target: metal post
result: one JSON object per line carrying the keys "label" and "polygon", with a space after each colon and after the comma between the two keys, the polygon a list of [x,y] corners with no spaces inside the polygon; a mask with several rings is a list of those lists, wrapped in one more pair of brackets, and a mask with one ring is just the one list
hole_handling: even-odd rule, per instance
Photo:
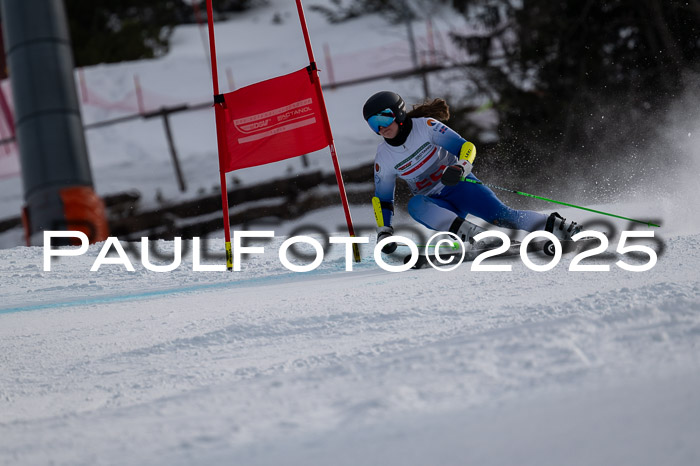
{"label": "metal post", "polygon": [[23,216],[28,244],[43,244],[43,230],[80,230],[88,234],[92,242],[101,241],[109,235],[103,203],[94,192],[74,77],[74,67],[66,16],[62,0],[0,1],[7,56],[15,107],[15,126],[20,155],[25,204]]}
{"label": "metal post", "polygon": [[143,118],[148,119],[158,117],[162,117],[166,139],[178,182],[181,193],[186,191],[186,186],[183,174],[180,165],[169,121],[169,114],[179,112],[187,109],[188,105],[184,104],[176,107],[163,107],[159,110],[143,114]]}
{"label": "metal post", "polygon": [[335,79],[333,67],[330,50],[328,43],[324,43],[323,50],[324,48],[324,54],[326,65],[326,67],[328,74],[329,85],[331,89],[335,89]]}
{"label": "metal post", "polygon": [[83,67],[78,70],[78,77],[80,86],[81,96],[82,102],[86,104],[89,102],[89,92],[87,86]]}
{"label": "metal post", "polygon": [[[406,0],[404,0],[403,3],[404,18],[406,25],[413,69],[418,72],[423,67],[418,63],[418,59],[416,46],[414,33],[412,23],[412,19],[411,10]],[[424,94],[424,98],[428,99],[430,95],[427,72],[421,71],[421,75]]]}
{"label": "metal post", "polygon": [[164,109],[162,113],[164,127],[170,151],[171,156],[178,181],[178,184],[181,192],[186,192],[186,186],[174,143],[172,133],[170,128],[168,112]]}
{"label": "metal post", "polygon": [[232,70],[229,66],[226,69],[226,74],[229,88],[229,92],[231,92],[235,91],[235,84]]}
{"label": "metal post", "polygon": [[135,93],[137,101],[137,106],[139,114],[145,114],[145,107],[143,98],[143,94],[138,75],[134,74],[133,80],[134,78]]}

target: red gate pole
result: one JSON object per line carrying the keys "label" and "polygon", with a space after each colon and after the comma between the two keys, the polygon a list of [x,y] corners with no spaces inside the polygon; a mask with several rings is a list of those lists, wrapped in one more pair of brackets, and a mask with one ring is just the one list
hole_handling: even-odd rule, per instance
{"label": "red gate pole", "polygon": [[[316,89],[320,109],[322,114],[324,127],[329,145],[332,160],[343,206],[349,234],[352,238],[356,236],[354,231],[342,175],[338,161],[324,98],[318,75],[318,71],[311,46],[309,34],[301,2],[301,0],[296,0],[297,9],[306,46],[310,63],[309,69],[311,78]],[[361,262],[358,244],[354,243],[353,250],[355,262]]]}
{"label": "red gate pole", "polygon": [[224,161],[228,159],[227,154],[228,149],[227,147],[225,131],[225,117],[224,113],[225,103],[224,97],[219,92],[219,90],[213,20],[212,0],[206,0],[209,37],[213,87],[215,114],[217,135],[217,143],[219,159],[220,179],[223,216],[224,220],[225,242],[227,265],[229,271],[233,270],[230,227],[228,197],[225,174]]}

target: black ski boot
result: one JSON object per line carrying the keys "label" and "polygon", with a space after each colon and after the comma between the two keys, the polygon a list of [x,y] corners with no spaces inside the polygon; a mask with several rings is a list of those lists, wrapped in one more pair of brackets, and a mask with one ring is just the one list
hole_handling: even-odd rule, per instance
{"label": "black ski boot", "polygon": [[[545,230],[553,234],[562,242],[566,242],[571,241],[571,238],[582,230],[582,226],[577,224],[576,222],[571,221],[567,224],[566,219],[556,212],[552,212],[548,218],[546,223]],[[550,256],[554,256],[555,251],[553,242],[549,241],[544,246],[544,253]]]}

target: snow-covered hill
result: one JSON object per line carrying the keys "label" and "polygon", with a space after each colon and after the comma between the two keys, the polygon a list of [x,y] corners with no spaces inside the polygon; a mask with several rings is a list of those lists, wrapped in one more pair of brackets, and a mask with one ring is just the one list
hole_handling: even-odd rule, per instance
{"label": "snow-covered hill", "polygon": [[[147,272],[135,257],[133,273],[118,265],[103,265],[97,273],[89,270],[100,248],[94,245],[83,257],[56,259],[50,272],[43,272],[41,248],[17,248],[0,251],[4,294],[0,315],[0,461],[10,464],[468,464],[695,464],[699,458],[700,380],[700,290],[697,267],[700,254],[700,234],[667,237],[665,251],[652,271],[629,273],[613,265],[619,258],[635,264],[641,260],[612,254],[590,262],[612,266],[609,272],[568,272],[569,255],[551,272],[534,273],[515,258],[498,260],[513,266],[512,272],[473,272],[468,263],[447,274],[433,269],[390,274],[377,267],[366,249],[364,261],[346,273],[342,249],[331,250],[318,270],[304,274],[287,271],[276,258],[281,238],[267,245],[265,254],[251,256],[240,272],[193,272],[190,254],[174,273]],[[171,254],[173,243],[159,243],[158,248]],[[218,252],[221,245],[209,244],[210,252]]]}
{"label": "snow-covered hill", "polygon": [[[326,208],[279,227],[263,253],[251,255],[239,272],[195,272],[190,247],[176,271],[161,273],[145,270],[135,245],[129,248],[134,272],[112,263],[90,271],[102,245],[92,245],[83,256],[59,258],[44,272],[43,249],[5,244],[0,253],[0,464],[53,464],[430,465],[499,464],[548,465],[687,465],[700,463],[700,271],[700,229],[694,197],[697,169],[698,106],[683,98],[673,121],[660,123],[659,154],[674,154],[665,177],[653,186],[628,185],[629,198],[590,207],[632,217],[659,219],[656,266],[645,272],[628,272],[615,264],[619,259],[634,265],[646,262],[644,255],[616,254],[617,234],[606,252],[584,263],[610,266],[609,272],[570,272],[571,254],[548,272],[534,272],[517,257],[495,259],[513,267],[511,272],[475,272],[468,263],[450,272],[428,269],[389,274],[372,260],[373,237],[362,249],[363,261],[346,272],[343,248],[333,245],[316,271],[295,274],[281,265],[277,253],[286,234],[303,225],[318,225],[332,233],[344,231],[341,208]],[[163,141],[156,140],[160,122],[130,124],[87,133],[99,192],[142,187],[149,203],[157,190],[173,198],[178,196]],[[86,69],[87,79],[116,100],[125,95],[137,68],[146,88],[150,72],[160,87],[193,99],[210,94],[199,32],[193,27],[176,31],[173,53],[159,60]],[[280,47],[269,35],[294,30],[293,3],[280,0],[242,19],[217,26],[219,47],[246,70],[269,67],[271,75],[297,67],[291,38]],[[419,80],[373,83],[326,92],[342,166],[371,161],[376,140],[358,116],[359,102],[381,87],[397,89],[409,98],[421,96]],[[206,111],[173,120],[191,185],[209,190],[217,178],[213,122]],[[350,53],[381,39],[391,28],[371,18],[340,25],[322,24],[320,15],[309,14],[312,39]],[[0,180],[3,215],[22,204],[18,179]],[[220,234],[206,242],[204,264],[221,263],[222,239]],[[369,206],[352,207],[357,224],[374,224]],[[258,32],[259,42],[228,39],[224,31]],[[272,165],[271,174],[301,169],[299,160]],[[313,155],[312,165],[331,170],[327,152]],[[86,119],[117,114],[95,107],[86,107]],[[176,243],[160,241],[151,245],[171,257]],[[564,208],[564,216],[586,221],[594,215]],[[258,167],[239,176],[265,180],[266,169]],[[618,232],[632,228],[625,221],[611,220]],[[282,25],[270,22],[276,10],[281,11]],[[304,66],[303,44],[299,43],[299,58]],[[399,212],[400,223],[411,221]]]}

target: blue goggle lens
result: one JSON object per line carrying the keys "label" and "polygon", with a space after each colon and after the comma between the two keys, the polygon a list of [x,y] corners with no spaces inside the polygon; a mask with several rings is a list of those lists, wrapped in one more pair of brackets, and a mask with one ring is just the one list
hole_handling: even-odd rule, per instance
{"label": "blue goggle lens", "polygon": [[386,109],[374,115],[373,115],[367,119],[368,124],[375,133],[379,133],[379,127],[387,127],[394,122],[396,117],[391,109]]}

